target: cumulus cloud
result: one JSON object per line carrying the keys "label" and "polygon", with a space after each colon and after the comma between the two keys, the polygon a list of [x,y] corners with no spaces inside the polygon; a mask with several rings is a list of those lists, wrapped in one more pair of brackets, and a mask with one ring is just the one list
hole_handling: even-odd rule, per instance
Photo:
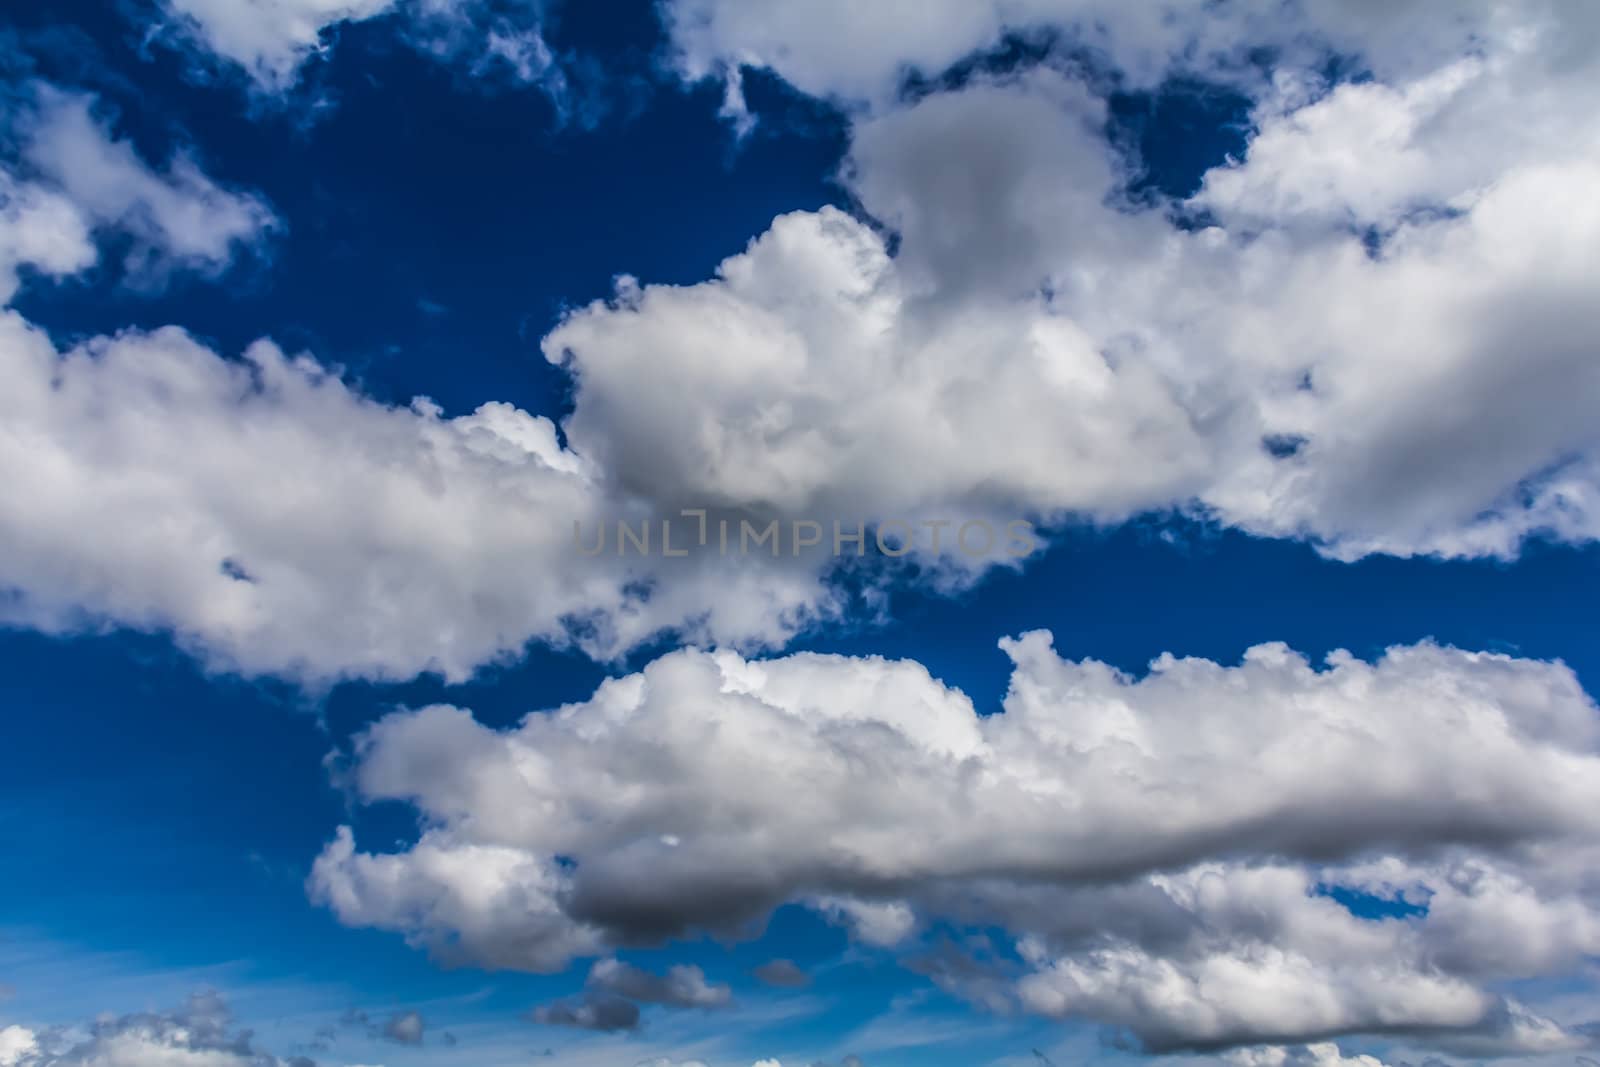
{"label": "cumulus cloud", "polygon": [[38,1051],[38,1043],[35,1035],[32,1031],[17,1025],[8,1025],[0,1029],[0,1067],[17,1067],[26,1059],[34,1057]]}
{"label": "cumulus cloud", "polygon": [[163,170],[150,165],[96,113],[96,99],[41,83],[26,85],[21,101],[6,119],[7,153],[0,165],[0,302],[8,302],[17,290],[17,270],[24,265],[56,278],[84,271],[97,263],[96,234],[112,230],[132,241],[124,267],[133,281],[150,285],[177,269],[213,276],[227,268],[241,250],[256,249],[278,223],[270,208],[256,195],[226,188],[207,176],[189,154],[178,153]]}
{"label": "cumulus cloud", "polygon": [[[302,1056],[280,1058],[254,1045],[249,1032],[236,1029],[226,1002],[216,994],[199,994],[175,1011],[100,1017],[86,1029],[34,1034],[12,1026],[0,1031],[0,1064],[4,1067],[316,1067],[314,1062]],[[21,1041],[8,1045],[8,1038],[20,1033]]]}
{"label": "cumulus cloud", "polygon": [[712,640],[780,641],[830,597],[808,562],[605,554],[585,560],[573,544],[575,523],[590,532],[634,512],[597,488],[589,464],[561,444],[552,421],[493,402],[468,415],[448,419],[423,399],[408,407],[386,407],[361,395],[314,362],[260,342],[238,360],[223,359],[176,328],[96,338],[63,353],[15,312],[0,313],[0,364],[10,385],[0,406],[8,432],[0,440],[0,470],[14,490],[0,509],[0,586],[9,591],[0,606],[6,620],[57,632],[103,621],[170,631],[218,668],[319,679],[352,675],[406,677],[427,669],[460,679],[485,662],[518,653],[529,640],[576,641],[604,656],[674,625]]}
{"label": "cumulus cloud", "polygon": [[[1106,103],[1074,75],[1044,68],[970,83],[857,118],[844,174],[864,211],[893,232],[896,250],[878,230],[835,210],[788,215],[701,286],[626,286],[617,300],[578,311],[546,339],[546,354],[572,370],[579,390],[569,429],[619,482],[672,499],[754,500],[780,510],[972,518],[1007,514],[1116,523],[1137,512],[1186,509],[1262,535],[1307,538],[1341,559],[1370,553],[1511,556],[1530,535],[1586,542],[1600,533],[1600,447],[1590,412],[1600,395],[1587,340],[1599,325],[1590,295],[1600,224],[1589,189],[1600,170],[1600,127],[1578,86],[1594,72],[1577,59],[1558,65],[1570,27],[1533,17],[1501,27],[1479,57],[1459,58],[1400,82],[1345,85],[1308,97],[1304,78],[1286,74],[1259,95],[1258,130],[1243,161],[1211,170],[1188,210],[1216,224],[1176,226],[1162,210],[1118,203],[1129,169],[1105,140]],[[650,413],[643,396],[673,398]]]}
{"label": "cumulus cloud", "polygon": [[[1530,536],[1581,542],[1600,536],[1600,372],[1590,354],[1600,318],[1591,290],[1600,266],[1600,125],[1580,88],[1594,75],[1593,20],[1570,5],[1362,6],[1303,1],[1284,30],[1259,3],[1133,8],[1089,2],[923,5],[909,18],[878,5],[844,5],[839,18],[891,21],[858,50],[812,47],[812,7],[705,2],[668,10],[688,68],[763,62],[807,90],[846,96],[909,65],[936,68],[1015,25],[1098,33],[1109,62],[1154,76],[1242,45],[1284,44],[1279,65],[1252,84],[1254,131],[1244,157],[1210,170],[1191,203],[1132,206],[1123,193],[1131,167],[1107,142],[1104,86],[1059,61],[906,99],[890,94],[855,114],[843,177],[865,219],[832,208],[783,216],[703,284],[676,287],[621,280],[614,298],[570,313],[542,345],[575,379],[575,408],[563,425],[494,403],[463,417],[375,404],[314,363],[263,344],[230,361],[174,330],[95,339],[62,353],[13,315],[0,328],[0,358],[18,382],[0,467],[36,496],[0,515],[5,618],[50,630],[109,624],[170,631],[217,668],[304,678],[462,676],[540,640],[613,655],[669,631],[685,642],[772,647],[849,607],[834,535],[900,519],[916,530],[902,573],[948,589],[1008,565],[1011,521],[1118,523],[1138,514],[1186,512],[1260,535],[1306,539],[1326,553],[1513,557]],[[0,269],[66,274],[91,262],[94,226],[119,226],[169,259],[212,270],[250,227],[235,200],[172,172],[151,177],[73,104],[59,124],[100,149],[33,151],[39,174],[0,186]],[[819,545],[803,553],[717,552],[721,522],[734,533],[815,521]],[[1289,43],[1361,54],[1375,77],[1359,84],[1325,85]],[[686,509],[703,509],[712,539],[682,559],[663,559],[658,525]],[[617,559],[615,520],[652,524],[656,558]],[[156,194],[164,182],[197,194],[203,226]],[[76,158],[112,159],[116,181],[69,176]],[[859,583],[870,611],[888,574],[872,560]],[[574,552],[573,527],[610,538],[597,558]],[[963,553],[967,522],[993,551]]]}
{"label": "cumulus cloud", "polygon": [[[1501,1050],[1574,1048],[1577,1038],[1493,991],[1499,980],[1571,973],[1600,943],[1591,859],[1600,843],[1600,718],[1570,672],[1561,666],[1423,645],[1392,649],[1374,665],[1338,653],[1320,671],[1279,645],[1254,648],[1237,667],[1163,656],[1137,681],[1096,663],[1062,661],[1041,632],[1002,643],[1016,665],[1003,714],[984,718],[915,663],[807,655],[752,662],[731,653],[677,652],[601,687],[592,698],[493,732],[448,706],[394,713],[360,737],[349,773],[362,798],[414,804],[426,829],[409,850],[366,854],[346,828],[315,862],[309,888],[346,923],[396,930],[444,959],[499,968],[558,971],[575,958],[697,933],[749,936],[777,906],[794,902],[846,917],[863,940],[890,944],[932,919],[1010,930],[1025,966],[1000,999],[1042,1015],[1091,1018],[1124,1027],[1152,1049],[1292,1042],[1354,1032],[1450,1034]],[[1391,919],[1361,919],[1329,894],[1330,888],[1421,906]],[[872,916],[903,915],[888,937]]]}

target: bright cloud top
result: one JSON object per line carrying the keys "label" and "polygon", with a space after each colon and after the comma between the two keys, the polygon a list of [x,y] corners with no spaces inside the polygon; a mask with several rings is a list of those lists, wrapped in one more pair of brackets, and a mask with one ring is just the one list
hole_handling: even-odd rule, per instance
{"label": "bright cloud top", "polygon": [[[1016,665],[1003,714],[985,718],[915,663],[804,654],[766,661],[683,650],[603,685],[592,698],[494,732],[449,706],[391,714],[358,739],[349,777],[361,798],[413,803],[426,829],[415,846],[394,854],[365,854],[344,829],[316,862],[310,888],[347,923],[393,929],[447,961],[538,971],[562,970],[572,959],[703,932],[746,935],[782,903],[807,903],[872,945],[894,947],[932,919],[1010,931],[1019,960],[986,977],[950,970],[940,980],[981,1003],[1118,1024],[1155,1049],[1293,1042],[1344,1032],[1420,1032],[1499,1051],[1574,1048],[1582,1041],[1493,991],[1506,979],[1567,974],[1600,947],[1600,902],[1590,863],[1600,842],[1600,719],[1568,670],[1559,666],[1428,646],[1392,649],[1375,665],[1339,653],[1322,672],[1279,645],[1257,647],[1236,667],[1165,657],[1137,682],[1097,663],[1060,660],[1043,632],[1002,643]],[[1420,916],[1360,919],[1323,892],[1328,887],[1415,904]]]}
{"label": "bright cloud top", "polygon": [[1142,510],[1191,509],[1254,533],[1311,539],[1332,555],[1512,556],[1531,534],[1585,542],[1600,535],[1600,431],[1591,415],[1600,397],[1593,354],[1600,219],[1589,190],[1600,175],[1600,124],[1584,103],[1589,67],[1552,66],[1564,27],[1534,23],[1495,39],[1484,57],[1453,60],[1402,82],[1317,87],[1287,74],[1262,96],[1247,158],[1211,171],[1186,210],[1215,224],[1177,228],[1161,213],[1119,203],[1127,168],[1104,138],[1105,104],[1069,75],[1046,71],[975,82],[858,120],[844,174],[864,209],[896,234],[895,256],[876,230],[833,210],[787,216],[702,286],[627,288],[615,303],[581,311],[547,338],[546,353],[572,369],[580,389],[570,429],[615,477],[661,495],[769,499],[800,510],[882,501],[888,510],[1004,511],[1114,523]]}

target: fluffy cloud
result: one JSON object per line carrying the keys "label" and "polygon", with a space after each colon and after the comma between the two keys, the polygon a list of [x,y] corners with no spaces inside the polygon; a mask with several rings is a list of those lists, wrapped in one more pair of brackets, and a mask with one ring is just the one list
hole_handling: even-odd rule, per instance
{"label": "fluffy cloud", "polygon": [[616,301],[580,310],[546,339],[546,354],[573,370],[579,389],[569,431],[615,480],[663,499],[751,500],[788,512],[912,514],[956,519],[1008,514],[1114,522],[1140,511],[1186,508],[1262,535],[1308,538],[1341,559],[1370,553],[1511,556],[1533,534],[1583,542],[1600,535],[1600,445],[1590,413],[1600,398],[1587,340],[1600,324],[1589,289],[1599,265],[1600,215],[1587,191],[1600,175],[1600,126],[1577,87],[1594,72],[1576,57],[1563,65],[1566,28],[1534,21],[1502,26],[1478,58],[1459,58],[1400,82],[1341,86],[1319,97],[1289,73],[1261,93],[1257,133],[1243,162],[1211,170],[1188,212],[1206,212],[1217,225],[1176,227],[1162,211],[1118,203],[1128,170],[1104,138],[1105,104],[1070,75],[1044,70],[972,83],[858,119],[844,174],[864,210],[895,233],[895,255],[880,232],[835,210],[786,216],[705,284],[683,288],[626,286]]}
{"label": "fluffy cloud", "polygon": [[1381,1060],[1367,1055],[1345,1056],[1336,1044],[1316,1043],[1299,1047],[1265,1046],[1235,1050],[1228,1055],[1228,1062],[1236,1067],[1384,1067]]}
{"label": "fluffy cloud", "polygon": [[47,275],[59,277],[79,272],[93,265],[97,256],[87,222],[70,200],[59,193],[34,183],[20,181],[0,167],[0,299],[10,300],[18,285],[17,269],[25,265]]}
{"label": "fluffy cloud", "polygon": [[[362,798],[413,803],[426,827],[417,845],[396,854],[364,854],[345,829],[315,863],[310,889],[347,923],[388,928],[452,961],[549,972],[618,944],[653,943],[706,930],[738,937],[791,901],[843,916],[865,940],[887,944],[933,918],[1011,930],[1026,971],[1005,982],[1002,1000],[1043,1015],[1092,1018],[1127,1028],[1152,1049],[1289,1042],[1345,1032],[1416,1032],[1502,1050],[1574,1048],[1575,1037],[1494,992],[1502,980],[1571,973],[1600,943],[1593,858],[1600,853],[1600,719],[1565,667],[1427,646],[1392,649],[1374,665],[1338,654],[1320,671],[1279,645],[1254,648],[1238,667],[1164,657],[1139,681],[1092,662],[1063,662],[1039,632],[1002,644],[1016,665],[1003,713],[986,719],[914,663],[804,655],[766,661],[683,650],[601,687],[590,701],[530,716],[512,731],[489,731],[460,709],[437,707],[392,714],[360,737],[349,773]],[[1329,890],[1409,905],[1393,918],[1359,918]],[[884,937],[884,914],[905,916]]]}
{"label": "fluffy cloud", "polygon": [[99,256],[93,239],[98,231],[114,230],[133,242],[124,267],[134,281],[149,284],[178,269],[205,274],[221,273],[241,249],[256,248],[277,223],[269,207],[257,196],[225,188],[204,174],[190,155],[178,154],[163,171],[147,164],[127,141],[117,139],[105,122],[95,116],[95,99],[38,83],[27,86],[21,105],[4,119],[10,148],[0,171],[0,302],[9,301],[17,287],[16,269],[25,265],[57,278],[92,268]]}
{"label": "fluffy cloud", "polygon": [[27,1059],[35,1056],[39,1050],[36,1036],[32,1031],[17,1025],[8,1025],[0,1029],[0,1067],[16,1067]]}
{"label": "fluffy cloud", "polygon": [[515,654],[531,639],[576,640],[603,655],[673,625],[714,640],[779,641],[829,595],[808,562],[747,559],[581,556],[574,544],[574,523],[590,532],[633,512],[599,490],[584,460],[559,444],[554,424],[499,403],[450,419],[424,401],[397,409],[372,402],[311,361],[262,342],[238,360],[225,360],[176,329],[96,339],[64,353],[12,311],[0,313],[0,364],[10,385],[1,401],[0,473],[13,490],[0,507],[0,586],[10,591],[0,608],[7,620],[53,631],[103,620],[172,632],[216,667],[318,680],[347,675],[403,677],[430,669],[458,679],[486,661]]}
{"label": "fluffy cloud", "polygon": [[[212,993],[193,996],[184,1007],[169,1013],[143,1013],[97,1019],[85,1034],[74,1031],[36,1035],[12,1026],[0,1032],[0,1064],[4,1067],[315,1067],[314,1062],[303,1057],[278,1058],[254,1045],[248,1032],[235,1029],[226,1002]],[[5,1041],[16,1032],[23,1036],[22,1042],[8,1047]]]}
{"label": "fluffy cloud", "polygon": [[[409,677],[428,669],[459,679],[486,662],[516,654],[531,640],[578,642],[599,656],[616,653],[669,628],[708,641],[779,643],[807,621],[838,609],[815,552],[807,558],[667,558],[658,536],[652,556],[619,557],[614,524],[639,528],[654,516],[647,503],[608,492],[586,459],[562,445],[553,422],[493,402],[464,417],[448,419],[424,399],[406,408],[377,405],[311,360],[262,341],[235,360],[213,353],[177,328],[90,338],[65,351],[14,311],[0,309],[0,365],[10,385],[1,404],[0,471],[13,490],[0,507],[0,619],[53,632],[111,624],[170,631],[216,668],[321,681],[344,676]],[[13,296],[21,267],[60,277],[94,266],[101,232],[131,242],[129,277],[142,282],[176,269],[216,274],[276,223],[258,197],[225,190],[181,156],[160,173],[95,119],[91,100],[35,84],[29,106],[10,119],[16,157],[0,169],[0,297]],[[607,532],[609,552],[586,560],[576,545],[578,531]]]}

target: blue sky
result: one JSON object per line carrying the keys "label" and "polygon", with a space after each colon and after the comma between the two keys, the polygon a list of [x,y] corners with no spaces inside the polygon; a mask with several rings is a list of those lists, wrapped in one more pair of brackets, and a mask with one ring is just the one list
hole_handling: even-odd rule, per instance
{"label": "blue sky", "polygon": [[[931,5],[899,18],[797,1],[265,5],[72,2],[4,5],[0,283],[14,395],[0,449],[16,497],[1,513],[0,1067],[132,1062],[134,1045],[236,1056],[239,1028],[275,1063],[835,1064],[952,1065],[1116,1060],[1566,1062],[1592,1049],[1600,890],[1588,870],[1600,833],[1584,802],[1600,788],[1593,693],[1600,568],[1589,190],[1600,143],[1566,39],[1594,40],[1595,20],[1552,5],[1453,20],[1398,3],[1394,23],[1291,3],[1298,29],[1178,2],[1162,28],[1094,3]],[[932,553],[841,568],[817,554],[586,566],[567,527],[698,507],[783,521],[1030,520],[1044,547],[1017,565]],[[581,1010],[622,1004],[642,1021],[607,1031]],[[776,959],[804,974],[789,984],[757,976]],[[1016,784],[1007,809],[974,780]]]}

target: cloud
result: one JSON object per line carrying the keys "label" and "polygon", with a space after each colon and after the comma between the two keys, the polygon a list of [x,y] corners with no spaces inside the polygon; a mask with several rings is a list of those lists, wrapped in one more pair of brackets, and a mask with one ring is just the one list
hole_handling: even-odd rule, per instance
{"label": "cloud", "polygon": [[810,976],[792,961],[785,959],[774,959],[759,966],[752,972],[757,979],[767,985],[780,988],[802,988],[810,984]]}
{"label": "cloud", "polygon": [[572,998],[536,1007],[528,1015],[529,1020],[542,1025],[569,1027],[604,1032],[634,1031],[640,1026],[640,1009],[637,1004],[624,998],[608,994],[591,992]]}
{"label": "cloud", "polygon": [[575,524],[590,532],[638,509],[601,491],[583,457],[560,445],[554,423],[499,403],[450,419],[423,399],[406,408],[378,405],[312,361],[262,341],[237,360],[223,359],[178,329],[95,338],[65,353],[14,312],[0,312],[0,363],[10,384],[0,408],[10,432],[0,442],[0,471],[15,490],[0,507],[0,586],[12,591],[0,606],[7,621],[55,632],[109,622],[170,632],[217,669],[292,676],[312,682],[351,676],[404,678],[429,669],[459,680],[484,663],[517,655],[530,640],[580,644],[606,656],[674,626],[708,640],[778,642],[832,599],[809,560],[581,556],[574,543]]}
{"label": "cloud", "polygon": [[[865,81],[977,47],[1006,25],[1103,26],[1106,54],[1129,70],[1168,70],[1176,57],[1217,56],[1209,42],[1285,44],[1284,33],[1363,52],[1375,77],[1360,84],[1326,85],[1291,47],[1271,75],[1251,82],[1254,132],[1244,157],[1211,169],[1191,203],[1129,204],[1131,165],[1107,142],[1104,86],[1055,60],[908,98],[892,94],[854,113],[843,179],[862,218],[832,208],[786,215],[698,286],[619,284],[613,298],[571,312],[542,345],[575,379],[574,411],[561,425],[499,403],[450,419],[427,404],[380,406],[321,366],[262,342],[234,360],[173,329],[91,339],[63,353],[15,315],[0,321],[0,362],[15,386],[0,471],[30,492],[0,514],[0,616],[52,632],[109,625],[168,631],[215,669],[300,679],[407,678],[431,670],[456,681],[539,640],[610,658],[665,634],[685,643],[778,648],[808,626],[883,608],[882,589],[903,577],[940,590],[964,588],[1015,557],[957,551],[965,523],[1116,524],[1138,515],[1184,513],[1263,536],[1302,539],[1341,560],[1372,554],[1513,558],[1530,537],[1582,543],[1600,537],[1600,373],[1590,355],[1600,316],[1590,290],[1600,264],[1600,119],[1582,106],[1595,55],[1573,46],[1597,28],[1572,7],[1477,5],[1442,22],[1434,5],[1301,5],[1291,34],[1257,5],[1169,5],[1172,19],[1098,3],[930,4],[860,50],[813,49],[800,9],[770,0],[749,7],[678,3],[671,16],[684,49],[704,35],[703,65],[745,55],[814,91],[850,94],[834,63],[866,63]],[[251,212],[177,163],[157,175],[91,121],[86,105],[62,106],[63,147],[33,153],[52,181],[14,176],[4,192],[0,279],[24,261],[60,276],[92,263],[95,227],[121,228],[165,262],[216,270],[251,230]],[[801,554],[721,556],[715,534],[815,521],[824,544]],[[898,519],[918,531],[906,562],[836,560],[832,535]],[[683,559],[661,558],[658,523],[675,517],[678,546],[703,508],[711,538]],[[655,558],[616,558],[618,519],[657,533]],[[573,530],[610,537],[601,557],[582,557]],[[883,18],[871,5],[846,5],[843,20]],[[787,33],[785,49],[746,35]]]}
{"label": "cloud", "polygon": [[1370,5],[1314,0],[1285,5],[1277,0],[1243,0],[1223,5],[1197,0],[1161,0],[1137,6],[1106,0],[937,0],[917,4],[914,15],[889,5],[859,5],[837,0],[668,0],[662,11],[673,42],[678,70],[687,78],[720,77],[743,66],[767,68],[808,94],[838,99],[854,107],[893,108],[909,75],[936,76],[974,54],[996,49],[1009,34],[1052,42],[1063,55],[1083,55],[1118,72],[1132,86],[1148,86],[1174,75],[1258,83],[1261,53],[1270,49],[1279,67],[1315,69],[1331,54],[1358,55],[1379,79],[1408,77],[1466,53],[1485,39],[1503,39],[1531,27],[1561,26],[1568,36],[1543,43],[1563,60],[1581,57],[1600,25],[1591,12],[1552,0],[1539,0],[1510,9],[1491,0],[1476,0],[1446,9],[1422,0]]}
{"label": "cloud", "polygon": [[[212,992],[191,997],[183,1007],[170,1012],[103,1016],[87,1026],[87,1035],[78,1030],[33,1034],[13,1026],[0,1031],[0,1067],[203,1067],[316,1067],[314,1062],[304,1057],[279,1058],[255,1046],[249,1032],[235,1029],[231,1013],[224,999]],[[20,1033],[22,1040],[9,1046],[5,1043]]]}
{"label": "cloud", "polygon": [[14,1024],[0,1028],[0,1067],[16,1067],[38,1052],[38,1043],[35,1034],[26,1028]]}
{"label": "cloud", "polygon": [[175,269],[213,277],[227,269],[241,251],[259,251],[279,222],[259,195],[227,189],[206,175],[190,154],[179,152],[162,171],[146,163],[127,140],[118,140],[107,123],[95,115],[97,101],[89,95],[68,92],[35,81],[24,86],[20,104],[7,120],[7,158],[0,165],[0,302],[9,301],[18,286],[17,269],[25,265],[57,279],[86,270],[98,263],[97,234],[113,230],[132,242],[123,267],[131,281],[146,286],[160,283]]}
{"label": "cloud", "polygon": [[1299,1047],[1263,1046],[1235,1050],[1227,1055],[1227,1062],[1235,1067],[1384,1067],[1383,1061],[1369,1055],[1345,1056],[1336,1044],[1329,1043],[1318,1043]]}
{"label": "cloud", "polygon": [[384,1023],[381,1034],[385,1039],[402,1045],[420,1046],[424,1040],[426,1026],[422,1016],[414,1010],[395,1013]]}
{"label": "cloud", "polygon": [[[1040,632],[1001,644],[1016,664],[1003,714],[984,718],[915,663],[806,654],[755,662],[730,653],[677,652],[600,687],[593,698],[494,732],[448,706],[394,713],[358,738],[349,779],[364,800],[410,802],[426,828],[415,846],[393,854],[362,853],[346,828],[315,862],[309,888],[346,923],[395,930],[447,962],[547,972],[618,946],[697,935],[750,936],[779,905],[802,904],[845,918],[895,913],[894,937],[869,921],[850,924],[866,943],[897,943],[929,920],[1010,931],[1023,970],[977,998],[1050,1016],[1091,1018],[1126,1028],[1151,1049],[1288,1042],[1356,1032],[1451,1034],[1497,1048],[1571,1048],[1575,1037],[1491,991],[1499,980],[1568,974],[1600,946],[1600,915],[1583,871],[1600,843],[1596,709],[1565,667],[1431,646],[1394,647],[1373,665],[1337,653],[1321,671],[1280,645],[1254,648],[1237,667],[1163,656],[1137,681],[1094,662],[1064,662]],[[1327,893],[1326,888],[1422,903],[1420,916],[1363,920]],[[952,992],[966,993],[960,969],[942,968]]]}
{"label": "cloud", "polygon": [[708,984],[702,969],[692,965],[675,965],[664,975],[653,974],[614,959],[606,959],[594,963],[588,978],[588,985],[591,989],[639,1002],[677,1008],[717,1009],[729,1006],[733,1002],[730,986]]}
{"label": "cloud", "polygon": [[[574,312],[544,343],[578,383],[568,432],[615,482],[658,500],[758,501],[781,514],[855,515],[1119,522],[1134,514],[1182,509],[1261,535],[1307,539],[1339,559],[1371,554],[1512,557],[1530,535],[1585,542],[1600,535],[1600,444],[1588,413],[1600,396],[1585,340],[1600,326],[1586,287],[1599,264],[1600,215],[1584,192],[1600,173],[1600,125],[1574,90],[1587,67],[1553,69],[1559,28],[1534,24],[1496,38],[1485,59],[1457,59],[1397,85],[1346,85],[1306,103],[1292,78],[1262,93],[1258,132],[1244,161],[1211,170],[1193,204],[1138,208],[1121,201],[1129,169],[1105,139],[1106,105],[1082,80],[1044,68],[971,83],[856,119],[844,175],[862,210],[893,233],[896,250],[876,228],[833,209],[784,216],[708,282],[688,287],[625,285],[617,299]],[[1165,211],[1209,212],[1216,225],[1176,227]],[[1483,141],[1478,115],[1508,135]]]}
{"label": "cloud", "polygon": [[20,182],[6,170],[0,168],[0,297],[8,301],[19,286],[18,269],[25,265],[51,277],[60,277],[76,273],[93,265],[97,257],[87,221],[68,198],[35,183]]}
{"label": "cloud", "polygon": [[390,12],[396,5],[394,0],[263,0],[245,5],[225,0],[166,0],[167,8],[176,25],[212,54],[238,65],[266,88],[281,90],[292,85],[304,60],[324,47],[324,31],[343,22],[362,21]]}
{"label": "cloud", "polygon": [[545,6],[540,0],[498,5],[487,0],[255,0],[247,5],[228,0],[162,0],[169,40],[197,54],[203,63],[241,70],[257,93],[285,99],[300,83],[307,62],[331,49],[342,26],[388,18],[397,37],[419,53],[463,74],[463,83],[479,87],[504,84],[535,87],[544,92],[562,119],[577,117],[588,123],[599,104],[573,85],[568,70],[579,65],[578,57],[557,55],[542,32]]}
{"label": "cloud", "polygon": [[592,965],[583,994],[536,1007],[527,1017],[536,1023],[608,1032],[637,1030],[641,1025],[641,1004],[648,1004],[677,1009],[721,1009],[732,1005],[731,987],[708,983],[702,970],[694,965],[675,965],[664,975],[651,973],[614,959],[602,959]]}

